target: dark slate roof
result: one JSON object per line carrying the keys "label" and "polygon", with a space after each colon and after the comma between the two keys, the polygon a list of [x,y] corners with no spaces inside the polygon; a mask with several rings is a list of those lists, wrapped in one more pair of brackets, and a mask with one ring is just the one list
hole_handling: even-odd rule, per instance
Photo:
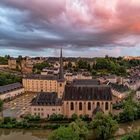
{"label": "dark slate roof", "polygon": [[109,84],[113,90],[115,90],[122,93],[128,91],[129,90],[128,86],[120,84],[110,83]]}
{"label": "dark slate roof", "polygon": [[14,83],[12,84],[7,85],[3,86],[0,86],[0,94],[4,94],[11,91],[18,89],[23,88],[22,84],[20,83]]}
{"label": "dark slate roof", "polygon": [[32,100],[31,105],[34,106],[58,106],[62,105],[62,100],[60,99],[58,99],[57,93],[53,92],[49,93],[51,92],[42,92],[38,94],[37,97]]}
{"label": "dark slate roof", "polygon": [[117,77],[114,75],[109,75],[104,77],[106,78],[104,79],[115,79]]}
{"label": "dark slate roof", "polygon": [[23,78],[28,79],[34,79],[47,80],[57,80],[58,78],[58,76],[45,75],[37,74],[29,74],[31,75],[27,75]]}
{"label": "dark slate roof", "polygon": [[82,87],[78,86],[74,86],[70,85],[71,86],[66,85],[68,86],[65,86],[65,92],[63,98],[63,99],[67,101],[68,100],[112,100],[112,94],[110,86],[104,85],[93,85],[92,87],[80,86]]}
{"label": "dark slate roof", "polygon": [[95,79],[75,79],[77,80],[73,80],[72,85],[79,86],[89,86],[96,85],[100,85],[100,81]]}

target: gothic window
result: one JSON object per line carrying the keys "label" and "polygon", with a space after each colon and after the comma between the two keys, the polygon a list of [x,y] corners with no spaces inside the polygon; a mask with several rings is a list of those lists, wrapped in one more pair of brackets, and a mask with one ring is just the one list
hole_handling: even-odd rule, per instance
{"label": "gothic window", "polygon": [[97,107],[100,107],[100,102],[97,102]]}
{"label": "gothic window", "polygon": [[82,102],[80,102],[79,105],[79,110],[82,110]]}
{"label": "gothic window", "polygon": [[71,110],[74,110],[74,103],[72,101],[70,106]]}
{"label": "gothic window", "polygon": [[91,110],[91,102],[88,102],[88,110]]}
{"label": "gothic window", "polygon": [[109,106],[108,102],[106,102],[105,105],[105,110],[108,110]]}

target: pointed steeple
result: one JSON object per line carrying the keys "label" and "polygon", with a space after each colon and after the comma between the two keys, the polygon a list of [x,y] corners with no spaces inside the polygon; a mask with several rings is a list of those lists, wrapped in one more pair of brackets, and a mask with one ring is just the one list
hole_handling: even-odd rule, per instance
{"label": "pointed steeple", "polygon": [[64,79],[63,66],[63,58],[62,53],[62,49],[61,47],[60,54],[60,62],[59,75],[59,79]]}

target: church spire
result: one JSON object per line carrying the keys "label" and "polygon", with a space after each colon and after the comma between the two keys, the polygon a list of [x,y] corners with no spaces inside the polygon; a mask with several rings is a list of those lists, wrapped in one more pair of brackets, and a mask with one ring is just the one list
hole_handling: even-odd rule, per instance
{"label": "church spire", "polygon": [[59,75],[59,79],[64,79],[63,68],[63,58],[62,53],[62,49],[61,47],[60,54],[60,62]]}

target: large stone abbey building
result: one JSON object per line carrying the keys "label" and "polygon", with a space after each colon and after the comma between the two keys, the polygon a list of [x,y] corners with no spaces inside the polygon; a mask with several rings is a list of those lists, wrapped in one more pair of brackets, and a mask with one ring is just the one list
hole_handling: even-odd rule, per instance
{"label": "large stone abbey building", "polygon": [[66,85],[66,81],[64,78],[63,70],[62,49],[61,50],[60,59],[60,63],[59,76],[34,75],[30,75],[23,78],[23,85],[24,87],[26,92],[38,92],[38,93],[37,97],[32,100],[31,109],[31,114],[34,115],[38,115],[42,118],[47,118],[51,115],[55,113],[56,114],[62,114],[70,118],[73,114],[77,114],[78,116],[83,115],[89,115],[89,117],[93,117],[97,112],[110,113],[112,112],[112,94],[110,86],[105,85],[101,85],[99,81],[91,79],[75,80],[72,81],[70,85]]}

